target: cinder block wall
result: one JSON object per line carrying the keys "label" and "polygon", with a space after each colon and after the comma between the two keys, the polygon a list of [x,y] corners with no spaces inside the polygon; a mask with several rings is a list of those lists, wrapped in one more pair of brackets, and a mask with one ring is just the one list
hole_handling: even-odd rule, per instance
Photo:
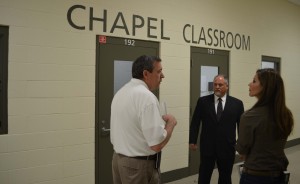
{"label": "cinder block wall", "polygon": [[[300,110],[296,99],[300,86],[298,80],[300,76],[298,70],[300,66],[300,7],[283,0],[249,1],[240,1],[236,0],[224,1],[213,0],[209,1],[190,0],[186,1],[174,0],[161,1],[157,0],[149,1],[130,0],[126,1],[117,0],[107,1],[102,0],[78,1],[67,0],[63,1],[11,0],[0,0],[0,25],[9,25],[8,112],[8,120],[9,134],[0,136],[0,184],[39,184],[43,183],[52,184],[82,183],[91,184],[95,183],[95,68],[96,53],[95,42],[96,35],[105,35],[159,41],[160,45],[160,52],[166,77],[161,84],[160,99],[167,103],[169,113],[176,114],[178,125],[168,146],[164,151],[162,163],[162,172],[188,167],[188,154],[190,75],[190,46],[205,47],[230,51],[230,65],[229,70],[231,95],[244,100],[246,110],[254,104],[255,99],[248,97],[248,84],[252,79],[256,70],[260,67],[262,55],[281,57],[281,73],[284,79],[286,86],[287,103],[293,112],[296,124],[294,132],[290,139],[300,139],[299,114]],[[229,32],[247,35],[251,37],[251,50],[245,50],[206,45],[202,42],[198,44],[185,42],[183,38],[183,28],[185,24],[194,25],[195,30],[194,35],[198,40],[201,27],[222,30]],[[134,36],[131,29],[133,15],[157,18],[158,22],[164,20],[164,34],[171,39],[153,38],[148,37],[146,28],[139,29]],[[89,8],[93,8],[95,17],[103,17],[103,11],[107,10],[107,29],[105,32],[101,23],[95,23],[93,29],[89,31]],[[75,22],[86,28],[83,30],[74,29],[67,21],[67,12],[70,7],[77,4],[86,7],[81,11],[77,11],[73,16]],[[119,12],[123,13],[124,19],[130,30],[129,35],[122,29],[111,32],[111,28]],[[161,27],[152,33],[159,35]],[[186,35],[191,36],[191,32]]]}

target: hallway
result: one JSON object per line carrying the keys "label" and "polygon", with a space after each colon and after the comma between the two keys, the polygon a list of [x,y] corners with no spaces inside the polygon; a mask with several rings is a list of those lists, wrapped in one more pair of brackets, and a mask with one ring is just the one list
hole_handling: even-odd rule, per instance
{"label": "hallway", "polygon": [[[289,162],[288,171],[291,173],[290,178],[290,184],[296,184],[300,183],[300,172],[299,168],[300,164],[300,157],[299,159],[300,153],[300,145],[296,145],[298,146],[295,146],[285,149],[285,152],[289,160]],[[198,175],[194,175],[192,176],[175,181],[167,183],[164,184],[192,184],[197,183]],[[232,176],[232,184],[238,184],[239,182],[238,166],[236,165],[234,165]],[[211,184],[217,184],[218,178],[218,174],[216,169],[215,169],[212,177]]]}

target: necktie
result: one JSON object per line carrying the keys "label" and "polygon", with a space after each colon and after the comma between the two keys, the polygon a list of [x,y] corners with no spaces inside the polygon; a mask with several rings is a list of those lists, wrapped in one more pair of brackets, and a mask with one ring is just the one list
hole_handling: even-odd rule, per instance
{"label": "necktie", "polygon": [[222,114],[223,109],[222,104],[222,99],[220,98],[218,98],[218,102],[219,100],[217,107],[217,117],[218,121],[219,121]]}

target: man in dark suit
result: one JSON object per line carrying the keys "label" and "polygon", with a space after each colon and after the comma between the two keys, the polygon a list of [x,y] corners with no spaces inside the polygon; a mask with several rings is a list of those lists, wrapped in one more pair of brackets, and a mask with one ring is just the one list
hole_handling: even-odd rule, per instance
{"label": "man in dark suit", "polygon": [[[240,117],[244,111],[243,101],[227,95],[228,87],[228,80],[222,75],[217,75],[213,82],[214,94],[209,95],[199,98],[192,119],[190,127],[190,135],[189,139],[190,149],[195,150],[197,149],[197,140],[200,129],[201,129],[200,136],[200,162],[198,184],[209,184],[213,170],[216,163],[219,174],[218,184],[231,184],[231,177],[235,156],[236,132],[238,124],[239,126]],[[200,128],[200,124],[203,126]]]}

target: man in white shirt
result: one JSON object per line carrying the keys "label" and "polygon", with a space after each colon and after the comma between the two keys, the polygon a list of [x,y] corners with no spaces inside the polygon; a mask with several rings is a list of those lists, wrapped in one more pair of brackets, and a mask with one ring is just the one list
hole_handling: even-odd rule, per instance
{"label": "man in white shirt", "polygon": [[169,114],[163,115],[160,114],[159,103],[157,98],[151,91],[158,89],[161,81],[164,76],[162,72],[161,58],[142,55],[135,60],[132,67],[132,79],[119,90],[114,96],[111,107],[111,143],[113,144],[114,152],[112,164],[113,172],[113,178],[114,184],[161,184],[158,158],[163,147],[168,143],[174,128],[177,123],[175,117]]}

